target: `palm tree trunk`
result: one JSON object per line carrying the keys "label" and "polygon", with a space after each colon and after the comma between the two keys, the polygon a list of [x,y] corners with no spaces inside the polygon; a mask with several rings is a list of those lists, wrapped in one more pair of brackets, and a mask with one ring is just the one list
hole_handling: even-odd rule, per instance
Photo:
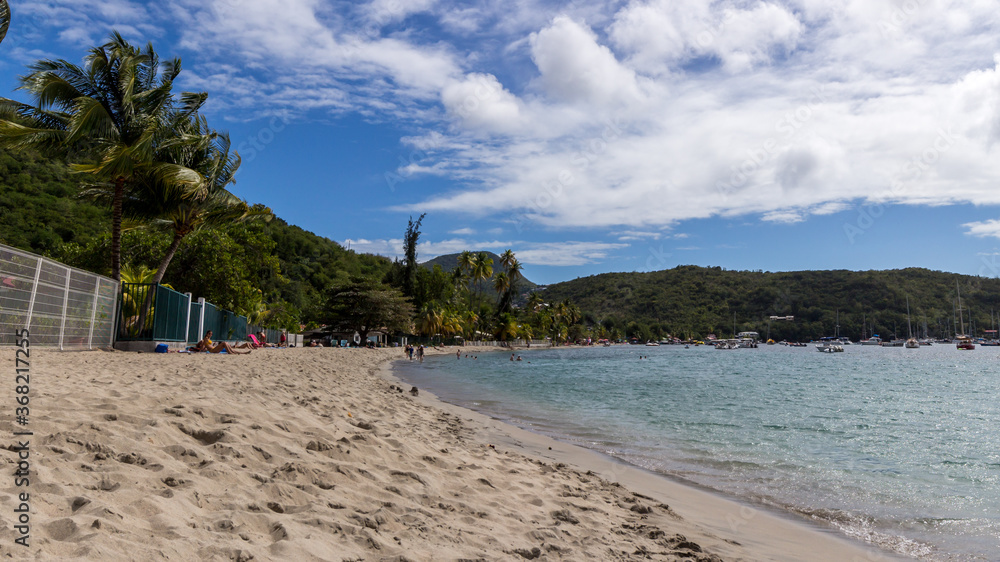
{"label": "palm tree trunk", "polygon": [[182,240],[185,235],[180,232],[175,232],[173,240],[161,262],[152,282],[155,284],[159,284],[162,280],[169,265],[176,252],[177,251]]}
{"label": "palm tree trunk", "polygon": [[174,238],[155,275],[146,293],[146,297],[143,305],[140,311],[138,323],[140,330],[145,329],[145,322],[151,307],[153,298],[158,285],[161,281],[169,264],[176,252],[185,234],[179,232],[175,232]]}
{"label": "palm tree trunk", "polygon": [[121,177],[115,180],[114,193],[112,203],[112,221],[111,244],[112,278],[116,281],[120,281],[121,277],[121,235],[122,213],[125,178]]}

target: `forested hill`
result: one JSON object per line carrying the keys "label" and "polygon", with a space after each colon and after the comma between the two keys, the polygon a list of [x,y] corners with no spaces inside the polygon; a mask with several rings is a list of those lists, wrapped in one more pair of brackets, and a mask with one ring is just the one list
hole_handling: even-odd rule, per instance
{"label": "forested hill", "polygon": [[[424,267],[431,269],[436,265],[440,266],[443,272],[451,272],[458,264],[458,259],[461,253],[453,253],[436,257],[420,264]],[[518,282],[520,291],[529,291],[535,289],[539,285],[521,276]],[[500,264],[500,256],[492,252],[486,252],[489,258],[493,260],[494,274],[503,270]],[[478,251],[473,251],[473,253],[478,253]]]}
{"label": "forested hill", "polygon": [[907,296],[914,332],[924,335],[925,326],[931,336],[952,337],[956,329],[953,323],[957,281],[960,291],[966,330],[980,335],[991,326],[991,310],[1000,319],[1000,280],[912,268],[900,270],[854,272],[846,270],[783,272],[728,271],[718,267],[679,266],[673,269],[647,273],[607,273],[547,286],[541,293],[549,303],[569,299],[579,306],[589,321],[615,325],[630,334],[646,329],[646,335],[670,334],[678,336],[702,337],[712,332],[720,336],[733,334],[735,316],[736,331],[754,330],[766,335],[770,316],[795,316],[794,321],[770,321],[770,334],[773,339],[803,340],[834,334],[839,311],[840,334],[856,340],[862,337],[863,321],[867,326],[865,334],[879,333],[884,339],[907,336]]}
{"label": "forested hill", "polygon": [[[189,291],[230,310],[245,310],[253,307],[258,300],[275,305],[288,325],[319,320],[325,292],[330,286],[345,283],[350,276],[366,275],[382,278],[393,265],[387,258],[348,251],[337,243],[275,218],[269,222],[244,225],[236,224],[219,229],[196,232],[184,240],[163,281],[182,291]],[[0,243],[37,253],[89,271],[110,274],[109,246],[110,210],[79,197],[82,176],[72,174],[64,163],[33,154],[0,151]],[[156,267],[170,242],[170,235],[164,231],[131,230],[123,235],[123,265]]]}

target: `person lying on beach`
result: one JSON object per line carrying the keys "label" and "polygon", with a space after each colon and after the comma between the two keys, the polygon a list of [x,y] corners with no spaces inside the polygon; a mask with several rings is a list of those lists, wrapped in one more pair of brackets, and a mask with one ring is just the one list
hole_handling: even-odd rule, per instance
{"label": "person lying on beach", "polygon": [[237,352],[233,346],[226,342],[220,342],[216,343],[211,340],[213,332],[210,330],[206,332],[204,339],[200,341],[194,346],[188,349],[199,352],[204,351],[212,353],[220,353],[224,351],[231,354],[246,354],[251,353],[249,349],[243,353]]}

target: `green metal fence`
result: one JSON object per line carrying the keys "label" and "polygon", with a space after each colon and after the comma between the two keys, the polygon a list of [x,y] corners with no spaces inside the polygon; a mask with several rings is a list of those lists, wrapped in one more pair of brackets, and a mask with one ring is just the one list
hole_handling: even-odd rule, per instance
{"label": "green metal fence", "polygon": [[187,342],[196,342],[200,340],[203,334],[200,331],[201,312],[205,303],[199,302],[192,302],[190,306],[189,322],[188,331]]}
{"label": "green metal fence", "polygon": [[162,285],[123,283],[119,300],[118,341],[198,342],[209,329],[213,332],[213,339],[223,341],[248,341],[248,334],[256,334],[261,331],[265,332],[268,343],[279,344],[282,331],[251,324],[246,317],[218,307],[201,299],[193,301],[189,294],[182,294]]}

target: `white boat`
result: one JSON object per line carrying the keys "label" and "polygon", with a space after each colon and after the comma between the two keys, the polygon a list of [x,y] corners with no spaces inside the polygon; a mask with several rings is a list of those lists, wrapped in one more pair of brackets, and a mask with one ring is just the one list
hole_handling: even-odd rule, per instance
{"label": "white boat", "polygon": [[818,351],[827,353],[842,352],[844,351],[844,347],[839,344],[835,344],[831,342],[825,342],[816,346]]}
{"label": "white boat", "polygon": [[644,345],[647,346],[651,346],[649,347],[655,346],[659,346],[660,344],[656,342],[648,342]]}
{"label": "white boat", "polygon": [[860,345],[871,346],[876,346],[881,345],[882,341],[878,335],[874,335],[871,337],[866,339],[862,339],[859,343]]}
{"label": "white boat", "polygon": [[904,347],[908,349],[912,349],[919,348],[921,344],[920,345],[919,341],[914,338],[910,338],[905,341]]}

